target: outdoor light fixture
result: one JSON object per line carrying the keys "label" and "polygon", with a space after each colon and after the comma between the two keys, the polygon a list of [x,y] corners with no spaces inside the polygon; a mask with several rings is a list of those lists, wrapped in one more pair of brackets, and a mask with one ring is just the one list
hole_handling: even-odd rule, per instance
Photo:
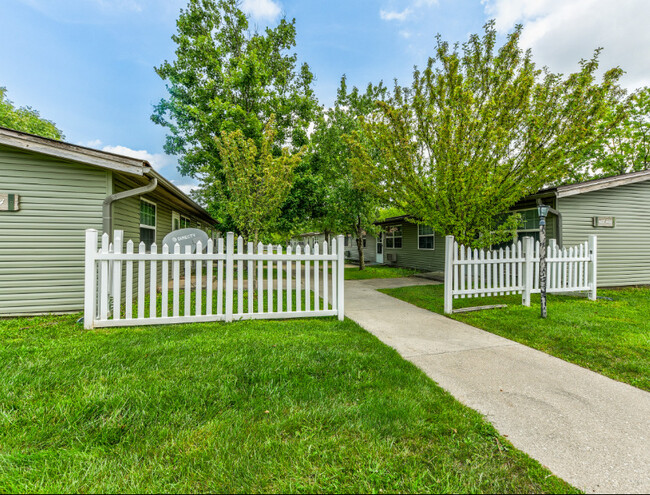
{"label": "outdoor light fixture", "polygon": [[547,311],[546,288],[547,282],[546,235],[546,218],[550,209],[550,206],[540,203],[538,206],[539,222],[540,234],[539,238],[540,242],[540,248],[539,252],[540,256],[540,268],[539,273],[540,281],[541,309],[541,318],[547,318]]}
{"label": "outdoor light fixture", "polygon": [[540,204],[539,206],[538,204],[538,212],[540,219],[540,226],[545,225],[545,219],[547,216],[550,209],[550,206],[544,204]]}

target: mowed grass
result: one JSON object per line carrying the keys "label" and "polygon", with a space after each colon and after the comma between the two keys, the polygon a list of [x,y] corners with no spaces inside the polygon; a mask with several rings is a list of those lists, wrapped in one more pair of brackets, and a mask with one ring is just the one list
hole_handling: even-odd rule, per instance
{"label": "mowed grass", "polygon": [[408,277],[416,274],[419,270],[404,268],[379,265],[377,266],[366,266],[363,271],[356,267],[345,267],[345,280],[360,280],[384,278],[395,278]]}
{"label": "mowed grass", "polygon": [[[532,297],[532,304],[529,308],[521,305],[521,295],[514,295],[485,298],[454,299],[454,308],[498,304],[508,304],[507,308],[452,314],[452,318],[516,341],[650,392],[650,288],[628,288],[615,290],[599,290],[597,294],[613,300],[601,299],[591,301],[585,298],[568,295],[548,295],[548,316],[546,320],[540,318],[539,295]],[[385,293],[431,311],[443,314],[444,285],[382,289]]]}
{"label": "mowed grass", "polygon": [[0,492],[494,492],[576,492],[569,486],[515,448],[476,412],[458,403],[416,368],[351,321],[339,322],[333,318],[181,325],[85,331],[76,322],[80,315],[0,320]]}

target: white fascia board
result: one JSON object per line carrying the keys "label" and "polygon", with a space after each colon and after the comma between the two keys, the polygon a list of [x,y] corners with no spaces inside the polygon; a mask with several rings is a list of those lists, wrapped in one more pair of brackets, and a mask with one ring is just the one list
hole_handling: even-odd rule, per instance
{"label": "white fascia board", "polygon": [[22,133],[5,129],[0,129],[0,144],[26,151],[34,152],[53,157],[73,161],[79,163],[96,166],[117,171],[141,176],[149,170],[149,165],[146,161],[91,149]]}

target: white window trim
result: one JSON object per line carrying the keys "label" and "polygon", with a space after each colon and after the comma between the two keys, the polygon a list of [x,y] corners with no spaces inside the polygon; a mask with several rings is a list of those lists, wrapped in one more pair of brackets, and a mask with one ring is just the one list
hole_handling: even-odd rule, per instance
{"label": "white window trim", "polygon": [[150,204],[154,206],[154,226],[152,226],[140,223],[140,228],[146,228],[154,231],[154,238],[153,236],[154,242],[152,243],[156,243],[157,235],[157,216],[158,212],[157,203],[154,202],[143,197],[140,197],[141,202],[145,202]]}
{"label": "white window trim", "polygon": [[[525,237],[525,233],[526,234],[531,233],[539,233],[539,227],[531,229],[517,229],[516,232],[516,240],[517,240],[521,237]],[[526,211],[536,211],[538,207],[533,207],[531,208],[526,208],[517,210],[513,210],[513,213],[518,213]],[[520,235],[520,234],[524,234],[524,235]]]}
{"label": "white window trim", "polygon": [[[421,250],[434,251],[436,242],[435,241],[435,230],[432,229],[432,234],[428,234],[422,235],[420,233],[420,227],[423,226],[427,226],[425,225],[419,225],[419,223],[417,227],[418,237],[418,250]],[[420,248],[420,238],[423,237],[432,237],[433,239],[433,247],[431,248]]]}
{"label": "white window trim", "polygon": [[[403,248],[403,233],[402,224],[396,224],[389,227],[390,228],[398,227],[399,229],[402,233],[400,236],[396,236],[395,237],[394,232],[391,232],[385,231],[384,236],[384,250],[387,249],[393,249],[398,250]],[[393,246],[394,246],[394,238],[398,238],[402,239],[402,243],[401,241],[402,246],[398,248],[396,247],[388,247],[386,244],[387,239],[389,238],[393,240]]]}
{"label": "white window trim", "polygon": [[[191,228],[191,218],[187,216],[180,214],[180,220],[181,228]],[[184,223],[187,225],[183,226],[183,224]],[[185,220],[186,222],[183,221]]]}

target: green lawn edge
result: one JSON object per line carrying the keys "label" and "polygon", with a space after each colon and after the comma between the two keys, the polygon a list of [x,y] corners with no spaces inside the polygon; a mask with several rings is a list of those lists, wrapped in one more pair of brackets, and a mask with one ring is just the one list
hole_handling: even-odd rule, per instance
{"label": "green lawn edge", "polygon": [[[599,299],[595,301],[573,295],[548,295],[548,317],[545,321],[540,315],[539,295],[532,297],[531,307],[521,306],[521,295],[508,295],[497,297],[454,299],[454,308],[499,304],[508,304],[506,308],[454,314],[446,316],[534,348],[564,360],[592,370],[614,379],[650,392],[650,287],[598,290]],[[379,290],[384,293],[436,313],[443,314],[444,285],[426,285]]]}
{"label": "green lawn edge", "polygon": [[0,320],[0,492],[371,492],[570,493],[578,491],[507,442],[481,415],[456,401],[413,365],[349,319],[341,323],[332,318],[274,321],[258,321],[84,330],[76,322],[80,315]]}

